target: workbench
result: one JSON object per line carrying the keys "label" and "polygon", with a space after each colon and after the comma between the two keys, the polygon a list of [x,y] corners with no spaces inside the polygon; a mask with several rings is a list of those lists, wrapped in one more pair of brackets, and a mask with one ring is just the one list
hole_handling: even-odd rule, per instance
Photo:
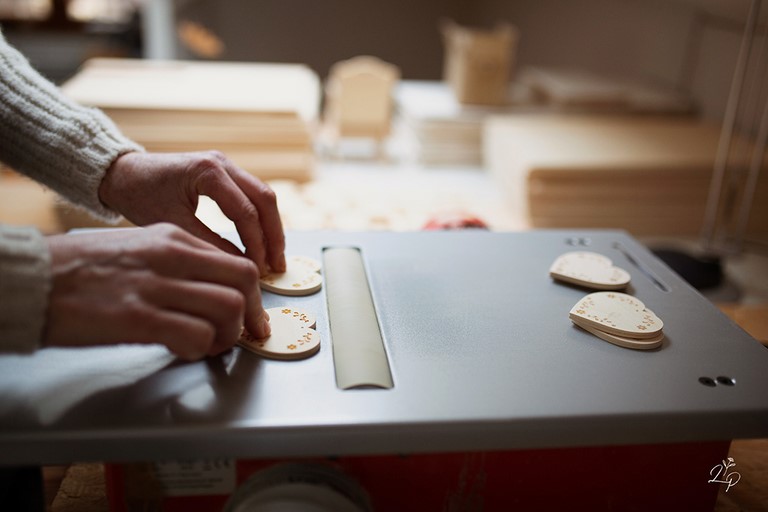
{"label": "workbench", "polygon": [[[309,360],[290,362],[266,360],[237,348],[220,356],[193,363],[178,362],[161,345],[42,350],[30,356],[0,356],[0,449],[2,465],[30,465],[92,460],[115,462],[219,458],[243,460],[313,459],[354,460],[398,456],[426,457],[441,454],[504,454],[492,467],[523,459],[541,474],[563,480],[533,483],[509,469],[516,481],[488,478],[489,498],[517,503],[530,487],[541,490],[538,500],[571,499],[556,489],[580,489],[584,497],[609,491],[583,468],[598,470],[592,463],[611,464],[612,497],[590,505],[602,511],[624,500],[645,504],[698,502],[713,505],[718,486],[707,483],[709,470],[726,457],[730,438],[768,437],[768,352],[631,237],[620,231],[546,231],[495,233],[485,231],[393,233],[289,232],[287,253],[322,259],[324,248],[353,247],[360,249],[394,387],[339,390],[335,379],[333,342],[324,290],[307,297],[286,297],[264,293],[265,307],[292,305],[316,312],[321,351]],[[604,342],[571,324],[567,312],[588,291],[552,281],[547,270],[557,256],[572,249],[603,253],[631,274],[630,292],[664,319],[665,340],[660,348],[649,351],[630,350]],[[622,480],[621,471],[657,469],[661,463],[676,474],[663,482]]]}

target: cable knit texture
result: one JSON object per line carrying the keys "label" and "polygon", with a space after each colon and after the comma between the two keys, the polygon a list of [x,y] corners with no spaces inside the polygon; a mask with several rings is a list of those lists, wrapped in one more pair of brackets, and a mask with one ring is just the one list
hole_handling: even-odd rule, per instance
{"label": "cable knit texture", "polygon": [[13,227],[0,225],[0,310],[0,332],[2,336],[0,348],[5,351],[28,352],[34,351],[39,345],[44,325],[45,311],[51,280],[50,257],[44,237],[34,228]]}
{"label": "cable knit texture", "polygon": [[109,118],[96,108],[82,106],[69,99],[53,84],[37,73],[20,53],[10,46],[0,33],[0,160],[15,169],[48,186],[73,203],[84,207],[102,219],[115,221],[117,214],[106,207],[98,198],[98,188],[107,169],[120,154],[143,149],[122,135]]}
{"label": "cable knit texture", "polygon": [[[123,136],[111,121],[99,110],[78,105],[64,96],[57,87],[37,73],[23,56],[9,45],[0,32],[0,161],[53,189],[70,201],[85,208],[105,220],[115,220],[119,216],[99,201],[98,188],[108,168],[119,155],[143,149]],[[39,346],[44,327],[48,296],[51,285],[51,259],[45,239],[33,228],[0,226],[0,351],[32,352]]]}

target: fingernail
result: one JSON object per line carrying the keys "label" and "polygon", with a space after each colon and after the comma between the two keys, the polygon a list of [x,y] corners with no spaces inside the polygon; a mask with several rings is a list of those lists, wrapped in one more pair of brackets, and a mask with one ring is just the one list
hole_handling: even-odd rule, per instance
{"label": "fingernail", "polygon": [[268,319],[265,318],[263,321],[263,326],[264,332],[265,337],[270,335],[271,333],[271,326],[268,320]]}

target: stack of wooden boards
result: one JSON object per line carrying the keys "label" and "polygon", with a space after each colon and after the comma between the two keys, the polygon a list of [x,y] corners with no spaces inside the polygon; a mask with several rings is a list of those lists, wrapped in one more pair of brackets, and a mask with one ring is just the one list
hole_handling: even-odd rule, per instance
{"label": "stack of wooden boards", "polygon": [[63,85],[64,92],[78,102],[101,108],[125,134],[151,151],[163,152],[194,151],[215,149],[223,151],[239,166],[264,179],[281,178],[306,180],[311,177],[314,161],[313,131],[318,113],[320,98],[320,82],[316,74],[304,65],[174,61],[150,61],[126,59],[92,59],[70,80]]}
{"label": "stack of wooden boards", "polygon": [[460,104],[447,84],[443,82],[405,80],[400,83],[396,92],[397,111],[409,145],[407,151],[417,163],[429,166],[451,165],[466,166],[481,166],[483,156],[482,145],[483,123],[489,115],[510,112],[513,107],[473,106]]}
{"label": "stack of wooden boards", "polygon": [[527,67],[521,71],[517,79],[520,84],[528,88],[532,101],[548,106],[554,112],[626,113],[689,114],[694,110],[690,97],[670,89],[637,81],[608,76],[582,69]]}
{"label": "stack of wooden boards", "polygon": [[514,81],[509,84],[506,100],[497,105],[480,105],[462,104],[448,85],[444,82],[406,80],[401,82],[396,94],[398,111],[417,162],[426,165],[480,165],[484,163],[483,143],[485,122],[492,116],[523,113],[550,114],[686,114],[691,112],[692,106],[689,98],[668,89],[601,75],[577,69],[539,68],[528,67],[521,70]]}
{"label": "stack of wooden boards", "polygon": [[[648,116],[514,115],[494,118],[488,121],[485,142],[485,155],[490,170],[522,218],[527,218],[530,227],[547,228],[595,227],[625,229],[636,235],[675,235],[698,234],[702,225],[720,134],[719,125],[679,116]],[[754,235],[768,234],[768,177],[763,173],[758,182],[747,232]],[[744,145],[736,145],[733,155],[748,155]],[[741,161],[746,165],[746,156]]]}

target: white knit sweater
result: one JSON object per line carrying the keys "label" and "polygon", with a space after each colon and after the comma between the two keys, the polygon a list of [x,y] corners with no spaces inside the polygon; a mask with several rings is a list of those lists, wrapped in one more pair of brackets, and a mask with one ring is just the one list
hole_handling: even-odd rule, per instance
{"label": "white knit sweater", "polygon": [[[108,220],[117,218],[117,214],[109,209],[98,198],[98,187],[107,169],[118,156],[127,152],[141,150],[139,146],[123,136],[111,121],[99,110],[79,105],[65,97],[56,86],[37,73],[23,56],[8,44],[0,32],[0,161],[53,189],[73,203],[82,206],[101,218]],[[0,351],[31,352],[39,346],[44,327],[48,293],[51,287],[50,256],[43,236],[35,228],[0,226]]]}

